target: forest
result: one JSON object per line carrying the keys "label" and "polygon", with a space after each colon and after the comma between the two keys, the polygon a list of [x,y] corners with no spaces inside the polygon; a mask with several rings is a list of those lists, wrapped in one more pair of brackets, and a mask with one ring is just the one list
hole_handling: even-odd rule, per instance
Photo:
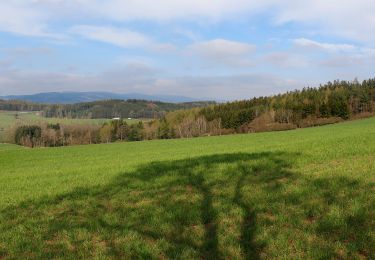
{"label": "forest", "polygon": [[227,103],[202,109],[200,112],[209,122],[215,119],[220,119],[224,128],[238,129],[255,119],[265,114],[271,114],[274,123],[282,123],[293,124],[299,127],[303,126],[304,122],[307,118],[312,118],[316,119],[323,118],[338,117],[344,119],[348,119],[353,116],[365,112],[373,112],[375,99],[375,79],[362,81],[361,85],[358,81],[349,82],[343,81],[338,81],[330,82],[319,88],[306,88],[274,96],[254,98],[250,100]]}
{"label": "forest", "polygon": [[[16,143],[32,147],[39,146],[57,146],[77,144],[105,143],[119,141],[135,141],[157,139],[188,138],[192,137],[270,131],[276,131],[330,124],[346,120],[372,116],[375,112],[375,79],[361,81],[338,81],[330,82],[317,88],[306,88],[268,97],[257,97],[249,100],[237,101],[191,108],[162,113],[156,107],[144,110],[140,109],[135,116],[155,119],[133,125],[129,125],[122,119],[106,123],[101,126],[81,126],[77,127],[58,125],[24,126],[14,129],[11,139]],[[94,117],[99,116],[106,117],[110,116],[127,117],[131,116],[129,109],[122,106],[117,107],[116,104],[129,103],[144,104],[140,101],[131,101],[112,101],[88,103],[86,107],[82,104],[61,106],[57,105],[42,107],[46,116],[71,116]],[[98,104],[102,104],[103,108],[96,110]],[[107,104],[111,104],[108,109],[104,109]],[[113,110],[120,113],[113,115]],[[187,106],[194,105],[190,102]],[[160,105],[156,101],[155,106]]]}
{"label": "forest", "polygon": [[155,101],[130,99],[126,100],[104,100],[72,104],[50,104],[34,103],[16,100],[12,100],[8,101],[4,100],[0,100],[0,110],[13,111],[41,111],[44,117],[69,118],[93,119],[106,118],[142,118],[153,119],[163,117],[167,112],[177,110],[188,109],[195,107],[201,107],[211,105],[215,103],[211,101],[177,103],[170,103]]}
{"label": "forest", "polygon": [[339,122],[345,120],[371,116],[375,111],[375,79],[369,79],[360,83],[356,80],[352,81],[338,81],[330,82],[317,88],[306,88],[268,97],[258,97],[248,100],[231,102],[193,109],[186,111],[177,111],[171,112],[161,119],[154,122],[157,126],[159,138],[191,137],[195,136],[268,131],[284,130],[314,126]]}

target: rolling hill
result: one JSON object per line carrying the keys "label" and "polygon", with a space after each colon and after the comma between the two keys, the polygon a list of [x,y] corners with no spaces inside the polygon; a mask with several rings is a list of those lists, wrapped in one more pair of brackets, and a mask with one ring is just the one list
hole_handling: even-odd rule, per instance
{"label": "rolling hill", "polygon": [[102,100],[116,99],[120,100],[135,99],[153,101],[169,102],[173,103],[190,102],[200,101],[197,99],[182,96],[164,95],[148,95],[136,93],[123,94],[107,92],[46,92],[44,93],[40,93],[29,95],[18,95],[0,96],[0,99],[7,100],[19,100],[38,103],[55,104],[70,104],[86,102],[90,102]]}

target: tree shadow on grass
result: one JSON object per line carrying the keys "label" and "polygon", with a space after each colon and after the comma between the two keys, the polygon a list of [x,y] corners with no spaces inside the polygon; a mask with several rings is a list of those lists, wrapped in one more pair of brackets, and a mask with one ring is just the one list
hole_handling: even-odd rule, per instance
{"label": "tree shadow on grass", "polygon": [[[271,252],[267,252],[267,244],[272,242],[278,245],[273,233],[278,234],[285,231],[281,228],[289,224],[288,230],[305,228],[307,232],[328,240],[345,241],[347,235],[353,233],[326,219],[325,212],[331,205],[348,201],[349,197],[336,197],[341,188],[345,191],[365,188],[362,183],[351,183],[346,179],[340,182],[334,178],[310,180],[291,170],[294,159],[299,154],[285,153],[234,153],[199,157],[175,161],[153,162],[139,167],[134,171],[121,174],[115,178],[108,184],[90,188],[79,188],[70,193],[51,198],[25,202],[0,212],[0,256],[22,258],[158,258],[210,259],[232,258],[255,259],[276,256]],[[365,219],[361,224],[363,231],[360,239],[353,237],[348,246],[356,247],[359,252],[370,255],[372,250],[363,240],[372,241],[369,222]],[[301,219],[314,220],[311,230],[300,223],[293,224],[277,220],[286,216]],[[348,220],[352,222],[361,219],[356,215],[351,214]],[[325,182],[337,185],[330,191]],[[299,209],[302,215],[293,215],[294,209]],[[329,250],[330,246],[317,244],[322,248]],[[293,252],[287,248],[284,253],[289,255]],[[346,196],[351,196],[351,192],[344,192]],[[333,230],[337,236],[328,233]],[[271,235],[265,235],[267,229]]]}

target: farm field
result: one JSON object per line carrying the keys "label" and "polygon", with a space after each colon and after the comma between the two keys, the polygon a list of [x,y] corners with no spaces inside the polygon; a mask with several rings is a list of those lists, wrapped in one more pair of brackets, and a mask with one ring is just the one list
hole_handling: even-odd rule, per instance
{"label": "farm field", "polygon": [[[47,118],[39,115],[38,112],[26,112],[4,111],[0,111],[0,143],[4,137],[4,134],[7,128],[15,124],[31,124],[47,122],[48,123],[52,123],[56,124],[57,123],[69,125],[79,124],[83,125],[87,124],[94,125],[101,125],[104,123],[109,121],[109,119],[79,119],[57,118]],[[125,120],[130,124],[140,122],[136,119],[129,120]]]}
{"label": "farm field", "polygon": [[375,259],[375,118],[320,127],[300,129],[290,131],[183,139],[165,140],[66,147],[29,149],[11,145],[0,144],[0,259],[81,258],[116,258],[249,259],[267,259],[271,258],[294,259]]}

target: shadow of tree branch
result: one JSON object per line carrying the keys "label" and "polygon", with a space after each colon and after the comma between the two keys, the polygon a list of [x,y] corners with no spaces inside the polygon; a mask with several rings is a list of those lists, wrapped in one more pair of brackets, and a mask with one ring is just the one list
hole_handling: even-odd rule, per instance
{"label": "shadow of tree branch", "polygon": [[[118,258],[142,257],[147,258],[196,258],[213,259],[228,258],[260,259],[267,246],[267,241],[260,241],[256,236],[266,224],[261,227],[257,221],[259,213],[258,200],[254,196],[262,196],[261,201],[265,206],[280,202],[287,207],[298,207],[305,210],[310,217],[311,206],[309,201],[303,201],[309,198],[313,201],[324,197],[323,203],[328,205],[339,202],[335,197],[341,189],[357,186],[362,189],[363,184],[351,182],[345,178],[341,181],[335,178],[312,181],[291,171],[293,159],[300,155],[291,153],[237,153],[196,157],[183,160],[154,162],[139,166],[136,170],[118,175],[108,184],[87,188],[78,188],[71,192],[54,197],[48,197],[35,201],[27,201],[0,211],[0,257],[30,258],[71,257],[95,257],[106,256]],[[222,230],[220,214],[224,213],[225,207],[239,209],[241,213],[240,223],[232,221],[239,229],[238,237],[232,230]],[[334,234],[342,230],[322,217],[317,224],[315,234],[339,240],[347,239]],[[234,242],[241,250],[240,254],[232,255],[227,251],[222,238],[235,236]],[[282,188],[291,187],[297,182],[302,185],[302,192],[310,195],[303,197],[297,192],[284,193]],[[353,239],[352,245],[357,245],[359,249],[369,254],[370,250],[363,240]],[[347,219],[348,223],[362,219],[357,215]],[[369,241],[373,241],[367,230],[362,236]],[[335,183],[336,187],[330,192],[327,183]],[[365,230],[369,224],[364,219],[360,224]],[[259,189],[253,194],[249,189],[254,187]],[[350,200],[345,196],[344,201]]]}

